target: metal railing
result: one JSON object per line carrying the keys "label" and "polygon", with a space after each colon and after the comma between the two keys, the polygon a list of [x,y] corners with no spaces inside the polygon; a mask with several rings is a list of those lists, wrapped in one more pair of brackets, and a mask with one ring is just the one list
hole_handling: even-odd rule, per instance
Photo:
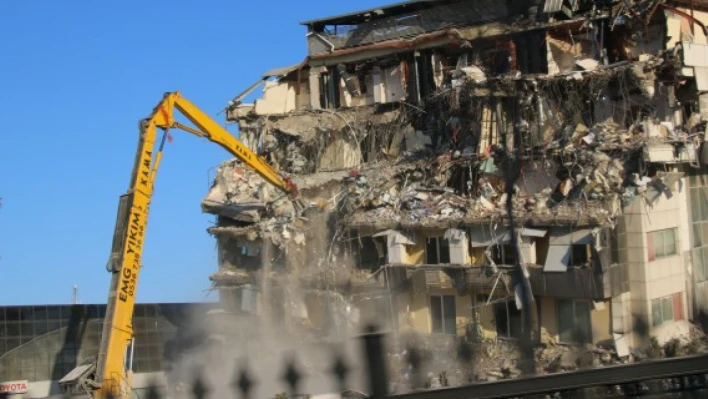
{"label": "metal railing", "polygon": [[[367,386],[366,393],[350,388],[348,378],[352,370],[344,356],[337,355],[329,368],[330,375],[341,397],[347,399],[361,398],[420,399],[570,398],[609,398],[635,396],[668,397],[708,397],[708,355],[697,355],[654,360],[545,375],[532,375],[499,381],[475,383],[461,386],[438,389],[420,389],[427,384],[421,383],[424,358],[415,347],[407,348],[405,360],[410,368],[410,391],[403,393],[393,393],[387,362],[386,336],[370,326],[360,338],[363,362],[362,366]],[[295,360],[291,358],[285,362],[284,372],[281,379],[287,388],[286,392],[278,393],[275,387],[267,387],[274,390],[270,398],[251,398],[257,382],[248,369],[240,368],[231,385],[233,397],[241,399],[265,399],[312,398],[300,390],[307,370],[299,369]],[[195,373],[195,379],[177,396],[193,399],[210,399],[216,397],[200,373]],[[474,362],[475,351],[471,343],[460,339],[457,356],[470,364]],[[141,399],[171,399],[176,395],[162,393],[158,386],[151,386]],[[446,378],[443,371],[439,377],[443,382]]]}

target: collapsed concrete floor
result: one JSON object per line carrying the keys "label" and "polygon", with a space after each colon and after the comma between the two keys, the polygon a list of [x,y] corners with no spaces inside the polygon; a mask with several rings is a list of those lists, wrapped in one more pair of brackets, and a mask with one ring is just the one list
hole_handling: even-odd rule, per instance
{"label": "collapsed concrete floor", "polygon": [[[656,162],[698,162],[705,123],[697,113],[684,126],[649,116],[663,111],[666,87],[660,78],[677,67],[659,57],[647,61],[621,65],[598,72],[587,72],[579,76],[496,80],[479,82],[472,80],[446,95],[431,99],[421,111],[405,107],[380,111],[373,107],[327,112],[322,111],[260,118],[255,122],[241,122],[243,140],[261,148],[263,155],[299,185],[301,195],[314,206],[336,214],[339,223],[352,227],[378,228],[482,223],[505,218],[505,177],[516,154],[514,145],[520,146],[521,171],[514,188],[514,212],[519,224],[560,222],[599,225],[612,224],[623,208],[639,195],[651,200],[664,193],[681,174],[664,173]],[[258,176],[232,161],[222,165],[214,187],[204,201],[204,211],[246,223],[264,223],[261,213],[276,194]],[[297,219],[287,201],[274,201],[264,231],[289,224],[277,240],[302,242]],[[608,96],[588,114],[582,105],[596,96]],[[505,122],[479,128],[482,114]],[[639,109],[617,113],[623,103],[641,104]],[[498,98],[477,93],[498,90]],[[469,129],[480,132],[475,135],[459,133]]]}

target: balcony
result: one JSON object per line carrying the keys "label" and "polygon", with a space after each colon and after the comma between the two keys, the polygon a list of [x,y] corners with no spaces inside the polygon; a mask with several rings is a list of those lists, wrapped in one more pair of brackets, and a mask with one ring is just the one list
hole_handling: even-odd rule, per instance
{"label": "balcony", "polygon": [[[494,272],[491,267],[483,267],[455,264],[420,264],[416,265],[394,264],[389,264],[391,276],[392,285],[401,288],[407,287],[414,275],[422,272],[422,276],[425,285],[438,288],[455,288],[462,291],[470,289],[481,291],[491,290],[497,284],[502,284],[497,281],[500,275]],[[511,274],[502,272],[501,277],[505,280],[507,284],[511,283]]]}
{"label": "balcony", "polygon": [[590,267],[569,268],[566,272],[544,272],[542,266],[532,266],[528,268],[532,290],[535,296],[587,299],[597,300],[610,298],[629,291],[629,277],[627,264],[616,264],[599,271]]}
{"label": "balcony", "polygon": [[[572,267],[564,272],[543,272],[543,266],[537,265],[528,265],[529,278],[534,296],[599,300],[610,298],[629,291],[629,277],[627,264],[615,264],[598,272],[590,267]],[[425,285],[441,288],[456,288],[460,290],[487,291],[502,282],[497,281],[500,275],[493,272],[492,267],[485,267],[461,265],[415,265],[389,264],[392,286],[401,289],[407,287],[414,275],[423,271],[422,277]],[[512,284],[512,271],[510,266],[506,266],[501,276],[507,286]]]}

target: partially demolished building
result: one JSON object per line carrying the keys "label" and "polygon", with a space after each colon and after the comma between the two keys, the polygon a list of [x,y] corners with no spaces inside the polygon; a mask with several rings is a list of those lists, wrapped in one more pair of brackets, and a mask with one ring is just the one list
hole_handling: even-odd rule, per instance
{"label": "partially demolished building", "polygon": [[[211,278],[226,308],[256,312],[269,311],[289,327],[303,325],[326,334],[373,319],[397,331],[496,338],[516,338],[522,329],[520,303],[510,276],[518,255],[535,302],[537,338],[565,342],[614,342],[619,353],[638,343],[634,320],[644,319],[660,342],[687,333],[690,321],[708,304],[708,155],[703,146],[708,116],[708,46],[704,21],[708,21],[708,0],[595,1],[591,0],[414,0],[350,14],[305,22],[309,53],[302,63],[266,72],[259,81],[229,104],[227,122],[238,124],[241,139],[297,183],[309,209],[301,215],[259,177],[235,161],[224,162],[202,207],[219,218],[216,226],[209,229],[219,243],[219,270]],[[518,237],[518,250],[512,247],[506,203],[508,174],[515,174],[511,207]],[[240,101],[261,83],[264,94],[251,105]]]}

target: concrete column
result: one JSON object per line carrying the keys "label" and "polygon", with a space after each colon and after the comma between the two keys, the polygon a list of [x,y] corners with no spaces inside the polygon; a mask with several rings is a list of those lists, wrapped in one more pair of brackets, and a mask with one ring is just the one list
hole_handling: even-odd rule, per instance
{"label": "concrete column", "polygon": [[262,241],[261,258],[261,307],[263,314],[268,317],[271,315],[270,308],[270,284],[269,277],[272,266],[272,262],[273,244],[270,237],[264,236]]}
{"label": "concrete column", "polygon": [[446,238],[449,240],[450,262],[452,264],[463,264],[461,265],[469,264],[469,241],[465,231],[456,229],[449,229],[446,234]]}
{"label": "concrete column", "polygon": [[394,264],[404,264],[408,263],[408,255],[406,245],[412,245],[414,244],[410,239],[400,232],[393,230],[388,230],[373,236],[375,237],[380,236],[385,236],[387,244],[387,263]]}
{"label": "concrete column", "polygon": [[629,347],[633,345],[633,321],[631,311],[631,297],[630,293],[624,293],[611,298],[611,330],[619,350],[623,352],[625,348]]}
{"label": "concrete column", "polygon": [[374,89],[373,95],[375,103],[381,103],[385,102],[385,94],[384,88],[385,86],[382,77],[382,70],[378,67],[374,67],[372,73],[372,81]]}
{"label": "concrete column", "polygon": [[532,237],[524,236],[520,236],[519,243],[519,250],[521,257],[522,263],[531,264],[537,264],[536,247],[533,241]]}
{"label": "concrete column", "polygon": [[704,119],[708,119],[708,92],[705,92],[698,94],[699,104],[699,111],[701,115]]}
{"label": "concrete column", "polygon": [[403,264],[407,263],[407,253],[405,245],[401,243],[396,243],[394,239],[390,238],[388,240],[388,263],[395,264]]}
{"label": "concrete column", "polygon": [[309,78],[310,104],[313,109],[321,109],[320,98],[320,88],[319,81],[322,67],[314,67],[310,69]]}

